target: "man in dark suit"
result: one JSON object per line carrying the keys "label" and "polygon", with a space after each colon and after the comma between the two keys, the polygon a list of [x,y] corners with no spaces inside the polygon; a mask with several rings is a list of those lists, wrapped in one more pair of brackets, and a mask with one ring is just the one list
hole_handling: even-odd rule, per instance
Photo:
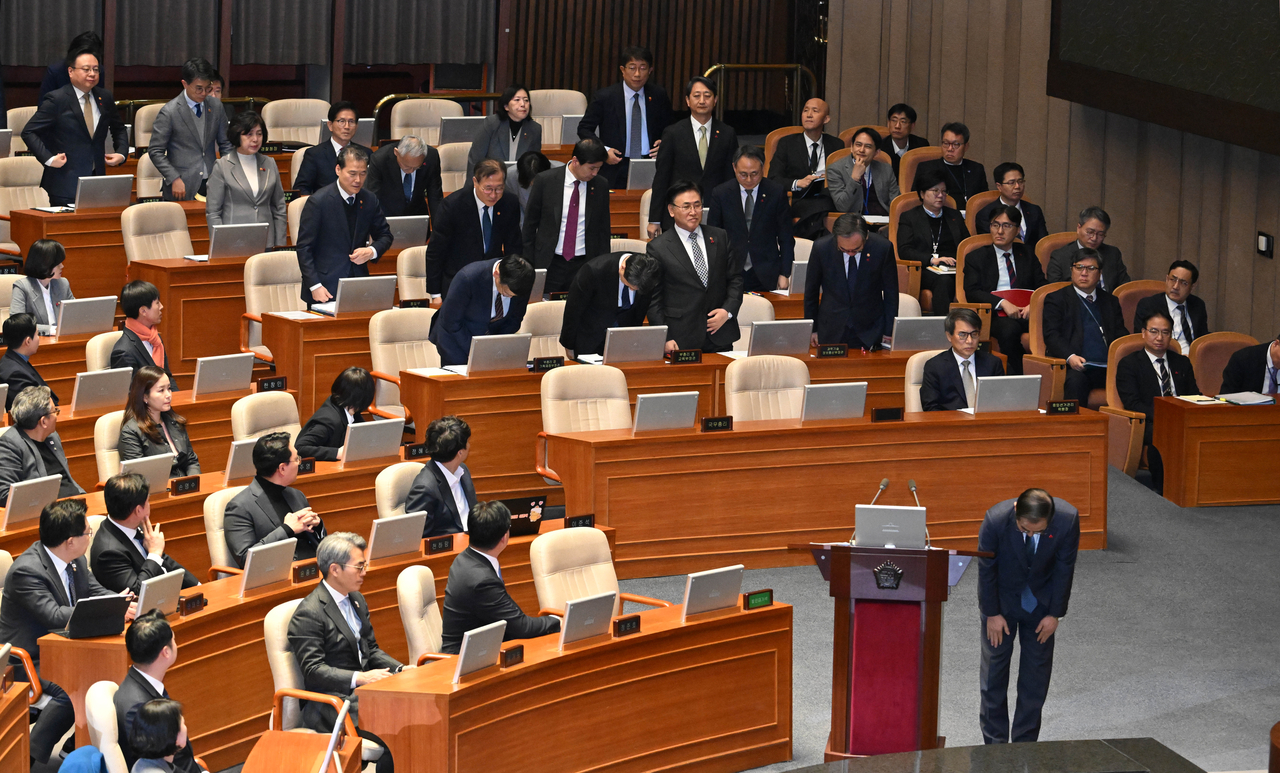
{"label": "man in dark suit", "polygon": [[825,185],[826,157],[844,148],[846,143],[824,131],[830,120],[829,105],[823,99],[813,98],[805,103],[801,118],[802,132],[784,136],[778,140],[768,167],[768,178],[784,190],[792,192],[791,217],[798,219],[794,232],[804,238],[816,239],[826,233],[825,215],[835,207]]}
{"label": "man in dark suit", "polygon": [[539,173],[530,187],[523,225],[523,255],[530,259],[535,268],[547,269],[546,292],[567,291],[577,271],[588,261],[610,250],[609,185],[599,174],[608,156],[605,145],[591,136],[575,144],[572,157],[566,165]]}
{"label": "man in dark suit", "polygon": [[[45,166],[40,186],[48,192],[51,205],[58,206],[74,203],[79,177],[105,175],[107,167],[123,164],[129,151],[128,134],[111,93],[97,86],[99,79],[99,58],[94,50],[83,48],[69,52],[66,63],[71,83],[51,92],[42,99],[39,107],[22,131],[22,138],[33,155]],[[116,152],[105,156],[104,147],[108,132],[112,136]]]}
{"label": "man in dark suit", "polygon": [[1155,491],[1163,495],[1163,467],[1160,451],[1152,445],[1154,421],[1154,399],[1159,396],[1173,397],[1200,394],[1190,359],[1169,349],[1174,323],[1167,311],[1158,306],[1137,320],[1144,344],[1144,349],[1129,354],[1117,363],[1116,388],[1125,409],[1145,414],[1144,443],[1147,447],[1147,460]]}
{"label": "man in dark suit", "polygon": [[1077,229],[1077,241],[1056,250],[1051,254],[1049,264],[1045,273],[1047,282],[1070,281],[1071,269],[1080,250],[1088,248],[1098,251],[1103,267],[1101,285],[1103,289],[1111,292],[1130,280],[1120,249],[1103,242],[1111,224],[1109,216],[1101,207],[1086,207],[1079,215]]}
{"label": "man in dark suit", "polygon": [[111,350],[109,363],[111,368],[131,368],[135,374],[144,364],[162,367],[168,377],[173,391],[178,389],[169,367],[167,352],[157,327],[162,320],[164,306],[160,300],[157,288],[148,282],[136,279],[123,287],[120,298],[121,306],[126,318],[120,337]]}
{"label": "man in dark suit", "polygon": [[[337,179],[308,198],[302,210],[297,248],[297,257],[302,274],[301,297],[307,305],[334,300],[340,278],[369,276],[368,263],[377,261],[392,245],[393,237],[377,197],[364,189],[369,159],[368,151],[360,146],[347,146],[339,154],[335,171]],[[371,238],[373,245],[365,246]]]}
{"label": "man in dark suit", "polygon": [[98,530],[92,544],[90,562],[94,575],[103,586],[114,592],[129,591],[137,595],[143,582],[173,571],[185,571],[182,588],[190,588],[200,584],[197,578],[165,553],[165,537],[159,526],[150,522],[149,484],[145,477],[135,472],[113,475],[105,484],[104,501],[109,517]]}
{"label": "man in dark suit", "polygon": [[1081,250],[1072,269],[1072,284],[1046,296],[1043,311],[1043,331],[1046,355],[1068,361],[1063,393],[1065,398],[1078,400],[1084,406],[1092,389],[1105,388],[1109,346],[1117,339],[1128,334],[1118,299],[1098,286],[1100,268],[1098,255],[1093,250]]}
{"label": "man in dark suit", "polygon": [[[8,317],[3,324],[3,336],[7,351],[0,361],[0,383],[8,384],[5,409],[11,409],[15,396],[28,386],[47,386],[47,384],[30,362],[30,358],[39,350],[39,338],[35,318],[28,314],[23,313]],[[50,392],[54,404],[58,403],[57,394]]]}
{"label": "man in dark suit", "polygon": [[652,198],[647,233],[650,239],[671,228],[672,220],[662,195],[675,181],[690,180],[699,183],[702,191],[710,191],[720,184],[733,178],[732,157],[739,145],[733,128],[713,116],[717,98],[715,84],[705,77],[696,76],[687,83],[685,99],[691,113],[690,121],[680,121],[664,129],[656,163],[652,189],[655,193]]}
{"label": "man in dark suit", "polygon": [[456,557],[449,572],[443,608],[442,654],[458,654],[465,632],[502,620],[506,622],[504,641],[526,639],[559,632],[561,623],[557,616],[531,617],[525,614],[507,592],[498,559],[509,542],[511,516],[506,506],[497,501],[477,503],[470,516],[469,547]]}
{"label": "man in dark suit", "polygon": [[443,199],[441,164],[438,151],[415,135],[405,135],[396,143],[387,143],[374,152],[369,167],[365,188],[377,197],[386,217],[431,215],[433,219],[440,215]]}
{"label": "man in dark suit", "polygon": [[890,107],[887,113],[887,126],[890,131],[888,137],[883,138],[880,147],[891,159],[891,164],[895,177],[898,177],[901,158],[907,151],[929,146],[927,139],[912,133],[917,119],[917,114],[913,107],[904,103],[899,103]]}
{"label": "man in dark suit", "polygon": [[968,197],[989,190],[984,166],[980,163],[964,158],[970,138],[970,131],[964,123],[954,122],[942,126],[942,158],[921,162],[917,167],[911,190],[922,190],[919,182],[924,174],[941,170],[947,185],[947,192],[955,201],[958,209],[965,209]]}
{"label": "man in dark suit", "polygon": [[771,291],[788,288],[794,253],[790,206],[784,189],[774,182],[763,177],[764,153],[758,146],[750,145],[738,148],[734,156],[733,166],[736,179],[721,184],[711,192],[708,225],[724,229],[728,234],[733,251],[745,258],[743,269],[743,292]]}
{"label": "man in dark suit", "polygon": [[657,260],[662,269],[663,279],[651,296],[648,314],[650,324],[668,326],[665,352],[670,353],[680,349],[701,349],[708,352],[727,351],[741,335],[736,317],[741,305],[743,288],[743,256],[734,249],[727,233],[723,229],[700,225],[703,208],[702,189],[696,182],[681,179],[666,191],[668,217],[675,226],[648,242],[647,254]]}
{"label": "man in dark suit", "polygon": [[629,168],[629,159],[654,157],[663,131],[672,121],[671,100],[661,85],[649,82],[654,70],[653,52],[648,47],[632,46],[621,51],[619,62],[622,81],[596,92],[578,125],[578,138],[596,137],[607,147],[608,161],[601,173],[611,188],[620,188],[625,185]]}
{"label": "man in dark suit", "polygon": [[[66,61],[66,55],[48,65],[43,74],[37,98],[37,103],[41,102],[48,93],[67,85],[71,82]],[[67,47],[67,57],[85,51],[91,51],[98,57],[100,64],[105,65],[102,54],[104,48],[102,38],[96,31],[90,30],[77,34]]]}
{"label": "man in dark suit", "polygon": [[922,268],[920,300],[923,308],[934,314],[941,314],[948,310],[955,297],[958,278],[955,274],[941,274],[928,270],[933,267],[939,270],[955,269],[959,244],[970,235],[963,216],[954,208],[946,206],[946,185],[943,173],[939,169],[918,178],[922,186],[915,191],[922,205],[907,210],[900,215],[897,233],[897,247],[901,259],[920,263]]}
{"label": "man in dark suit", "polygon": [[427,248],[425,263],[427,292],[433,295],[447,296],[454,277],[465,266],[475,261],[496,260],[523,252],[520,225],[520,208],[517,196],[505,188],[506,170],[504,163],[490,159],[485,159],[476,164],[472,183],[452,193],[444,199],[439,217],[433,218],[433,233]]}
{"label": "man in dark suit", "polygon": [[250,548],[296,537],[294,560],[299,561],[315,557],[318,546],[325,535],[325,526],[319,515],[312,511],[304,494],[291,486],[297,477],[300,458],[292,446],[287,432],[273,432],[257,439],[252,453],[256,476],[249,485],[226,504],[224,518],[224,535],[236,566],[243,567]]}
{"label": "man in dark suit", "polygon": [[227,136],[228,127],[220,100],[212,96],[211,79],[216,72],[211,63],[202,58],[193,58],[183,64],[182,73],[183,92],[166,104],[156,116],[147,152],[156,169],[163,176],[162,195],[165,200],[194,200],[197,194],[207,196],[207,180],[219,155],[225,156],[233,151]]}
{"label": "man in dark suit", "polygon": [[468,361],[472,338],[477,336],[514,334],[518,331],[523,320],[536,273],[532,266],[518,255],[510,255],[500,260],[475,262],[467,265],[455,277],[451,291],[442,304],[428,337],[438,348],[442,366],[465,365]]}
{"label": "man in dark suit", "polygon": [[973,407],[977,377],[1004,376],[1003,366],[998,358],[988,353],[978,351],[981,322],[976,312],[967,308],[954,308],[948,314],[943,325],[952,347],[925,362],[920,392],[922,411],[956,410]]}
{"label": "man in dark suit", "polygon": [[16,483],[56,474],[62,476],[58,494],[60,498],[81,495],[86,493],[72,477],[56,428],[59,409],[53,401],[48,387],[29,386],[16,396],[9,411],[13,427],[0,435],[0,506],[7,504],[10,487]]}
{"label": "man in dark suit", "polygon": [[333,183],[338,177],[336,170],[339,155],[344,148],[351,146],[365,150],[366,163],[372,153],[370,149],[352,142],[359,123],[355,103],[348,101],[340,101],[331,105],[328,114],[328,126],[331,136],[329,140],[308,148],[303,155],[301,167],[292,180],[292,187],[300,194],[311,195]]}
{"label": "man in dark suit", "polygon": [[999,344],[1001,352],[1007,356],[1009,375],[1021,375],[1023,350],[1020,337],[1029,331],[1028,306],[1021,306],[995,293],[1016,289],[1035,291],[1045,282],[1039,261],[1026,245],[1015,241],[1022,214],[1014,207],[1004,206],[993,211],[991,229],[993,244],[971,252],[966,256],[963,281],[966,299],[971,303],[987,303],[992,306],[991,335]]}
{"label": "man in dark suit", "polygon": [[[125,632],[125,643],[132,665],[116,692],[114,699],[120,747],[127,767],[131,769],[138,758],[130,742],[130,730],[140,705],[152,700],[169,697],[164,681],[167,671],[176,663],[178,647],[172,628],[160,611],[153,609],[139,615]],[[203,773],[195,759],[190,741],[175,754],[172,764],[176,773]]]}
{"label": "man in dark suit", "polygon": [[471,509],[477,501],[474,485],[465,461],[469,457],[471,429],[463,419],[450,415],[432,421],[427,430],[426,444],[432,458],[414,478],[404,507],[407,513],[425,512],[427,516],[423,534],[424,538],[467,531],[467,522]]}
{"label": "man in dark suit", "polygon": [[998,199],[982,208],[976,216],[975,229],[977,233],[988,233],[990,225],[991,214],[998,205],[1017,207],[1023,216],[1017,236],[1034,251],[1038,241],[1048,235],[1047,228],[1042,210],[1039,206],[1024,200],[1025,186],[1025,173],[1019,163],[1005,162],[997,166],[993,173],[993,178],[1000,195]]}
{"label": "man in dark suit", "polygon": [[[1055,632],[1068,611],[1080,531],[1077,508],[1034,487],[1023,492],[1016,500],[1004,500],[988,510],[980,528],[978,550],[996,554],[991,558],[980,558],[978,595],[983,631],[980,682],[981,701],[980,721],[985,743],[1030,742],[1039,738],[1042,709],[1051,678]],[[1021,647],[1016,709],[1010,728],[1007,693],[1010,663],[1015,638]]]}
{"label": "man in dark suit", "polygon": [[619,253],[606,254],[591,260],[578,272],[570,288],[563,315],[559,341],[571,358],[586,354],[603,355],[608,329],[614,327],[633,327],[642,325],[656,287],[662,279],[662,269],[657,260],[644,253]]}
{"label": "man in dark suit", "polygon": [[1193,293],[1198,277],[1198,268],[1187,260],[1174,260],[1165,278],[1165,293],[1144,298],[1137,305],[1133,328],[1135,332],[1143,329],[1139,321],[1158,309],[1164,309],[1173,321],[1173,339],[1177,341],[1182,353],[1188,353],[1194,339],[1210,333],[1205,302]]}
{"label": "man in dark suit", "polygon": [[1220,394],[1233,394],[1246,391],[1271,394],[1280,393],[1280,335],[1275,340],[1240,349],[1233,354],[1223,372],[1223,381]]}
{"label": "man in dark suit", "polygon": [[[364,538],[352,532],[338,532],[323,538],[317,553],[317,563],[324,579],[298,606],[288,626],[288,642],[303,676],[304,689],[350,701],[349,716],[359,726],[359,696],[354,692],[357,687],[375,682],[404,670],[405,666],[379,647],[374,633],[367,602],[360,592],[367,568],[365,552],[367,544]],[[302,701],[303,724],[320,733],[331,733],[337,720],[337,711],[328,703]],[[375,764],[378,773],[392,773],[393,764],[385,743],[371,733],[358,728],[359,734],[383,747],[385,751]]]}
{"label": "man in dark suit", "polygon": [[811,345],[843,343],[851,347],[875,351],[889,341],[898,308],[898,274],[891,243],[877,234],[869,234],[865,220],[858,213],[847,213],[836,219],[832,234],[817,241],[811,253],[804,292],[804,317],[815,322]]}

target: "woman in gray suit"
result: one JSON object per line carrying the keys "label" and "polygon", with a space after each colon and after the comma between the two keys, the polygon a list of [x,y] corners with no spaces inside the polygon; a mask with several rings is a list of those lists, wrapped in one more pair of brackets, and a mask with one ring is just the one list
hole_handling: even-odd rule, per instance
{"label": "woman in gray suit", "polygon": [[237,150],[220,158],[215,164],[207,186],[206,218],[209,225],[260,223],[269,223],[268,246],[283,246],[287,244],[287,213],[282,185],[275,160],[258,151],[267,140],[266,126],[260,116],[254,111],[243,111],[233,120],[228,132],[228,139]]}
{"label": "woman in gray suit", "polygon": [[42,239],[32,244],[24,265],[26,277],[13,285],[10,309],[10,315],[26,313],[35,317],[37,325],[56,325],[59,307],[64,300],[74,299],[68,281],[61,276],[66,255],[64,247],[56,240]]}
{"label": "woman in gray suit", "polygon": [[507,87],[499,100],[496,112],[486,118],[468,153],[466,179],[471,181],[475,164],[487,158],[503,161],[516,161],[526,152],[531,150],[540,151],[542,144],[542,127],[531,116],[531,104],[528,90],[518,84]]}
{"label": "woman in gray suit", "polygon": [[120,432],[117,449],[122,462],[172,452],[175,456],[171,470],[171,477],[181,477],[200,474],[201,470],[197,456],[192,447],[185,426],[186,420],[171,409],[172,395],[169,378],[162,369],[153,365],[147,365],[138,369],[133,378]]}

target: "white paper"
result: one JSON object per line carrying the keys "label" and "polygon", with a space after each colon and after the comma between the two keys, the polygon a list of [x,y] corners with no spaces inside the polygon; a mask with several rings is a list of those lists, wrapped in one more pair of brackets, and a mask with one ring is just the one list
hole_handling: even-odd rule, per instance
{"label": "white paper", "polygon": [[270,314],[287,319],[296,320],[307,320],[316,318],[317,315],[307,311],[287,310],[289,311],[281,311],[269,312]]}
{"label": "white paper", "polygon": [[884,225],[889,223],[889,216],[865,215],[863,220],[867,223],[873,225]]}
{"label": "white paper", "polygon": [[576,357],[578,362],[585,364],[598,365],[603,363],[603,356],[594,354],[581,354]]}
{"label": "white paper", "polygon": [[971,415],[975,415],[974,408],[968,407],[970,408],[956,409],[960,412],[963,412]]}
{"label": "white paper", "polygon": [[782,296],[788,296],[791,294],[789,289],[777,289],[779,290],[768,291]]}
{"label": "white paper", "polygon": [[49,213],[68,213],[74,211],[74,206],[67,205],[69,206],[32,207],[37,211]]}
{"label": "white paper", "polygon": [[1272,397],[1255,392],[1246,392],[1227,394],[1219,394],[1217,398],[1239,405],[1264,405],[1273,404],[1274,400]]}
{"label": "white paper", "polygon": [[467,365],[453,365],[443,368],[448,372],[464,376],[467,376]]}
{"label": "white paper", "polygon": [[336,301],[329,301],[331,302],[317,303],[312,303],[311,306],[312,311],[329,316],[335,316],[336,312]]}
{"label": "white paper", "polygon": [[201,255],[185,255],[182,257],[186,260],[200,262],[208,262],[209,258],[209,254],[205,254]]}
{"label": "white paper", "polygon": [[455,375],[453,372],[442,368],[429,367],[425,368],[408,369],[407,372],[426,377],[446,375]]}
{"label": "white paper", "polygon": [[939,275],[954,275],[957,273],[956,268],[948,266],[929,266],[926,270]]}
{"label": "white paper", "polygon": [[731,351],[718,352],[723,356],[733,359],[742,359],[748,356],[748,351],[738,350],[729,350]]}

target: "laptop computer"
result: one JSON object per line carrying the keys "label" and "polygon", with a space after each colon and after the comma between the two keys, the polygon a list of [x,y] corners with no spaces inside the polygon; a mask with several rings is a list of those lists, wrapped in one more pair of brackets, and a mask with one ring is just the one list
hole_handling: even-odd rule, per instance
{"label": "laptop computer", "polygon": [[652,326],[616,327],[607,329],[603,358],[603,364],[613,364],[629,362],[663,361],[668,328],[664,325]]}
{"label": "laptop computer", "polygon": [[738,606],[744,566],[740,564],[732,566],[688,574],[683,604],[682,622],[686,621],[690,615]]}
{"label": "laptop computer", "polygon": [[646,158],[642,159],[630,159],[628,165],[628,175],[626,189],[631,190],[644,190],[652,188],[656,170],[656,159]]}
{"label": "laptop computer", "polygon": [[579,141],[578,130],[579,124],[584,115],[562,115],[562,127],[560,139],[560,144],[565,145],[574,145]]}
{"label": "laptop computer", "polygon": [[368,546],[367,558],[369,561],[403,555],[420,553],[422,537],[427,515],[424,511],[392,517],[373,520]]}
{"label": "laptop computer", "polygon": [[393,236],[393,244],[398,250],[427,244],[430,215],[412,215],[410,216],[394,216],[385,218]]}
{"label": "laptop computer", "polygon": [[131,602],[129,596],[113,595],[87,597],[77,600],[65,630],[55,632],[69,639],[75,639],[116,636],[123,632],[125,625],[124,617]]}
{"label": "laptop computer", "polygon": [[468,631],[464,633],[454,677],[453,684],[459,683],[464,676],[497,665],[501,654],[501,648],[506,626],[505,619]]}
{"label": "laptop computer", "polygon": [[697,418],[698,391],[638,395],[636,405],[633,432],[690,428],[694,426]]}
{"label": "laptop computer", "polygon": [[936,316],[932,317],[895,317],[890,351],[923,351],[941,349],[949,349],[951,345],[945,333],[945,317]]}
{"label": "laptop computer", "polygon": [[105,175],[79,177],[75,205],[75,210],[117,208],[123,208],[130,205],[133,191],[134,175]]}
{"label": "laptop computer", "polygon": [[477,336],[472,338],[466,369],[467,373],[501,370],[525,369],[528,361],[532,335],[527,333],[516,334]]}
{"label": "laptop computer", "polygon": [[788,289],[773,292],[786,295],[803,295],[804,291],[807,274],[807,261],[794,261],[793,268],[789,280]]}
{"label": "laptop computer", "polygon": [[248,390],[251,384],[254,356],[251,352],[198,358],[196,369],[193,394],[196,398],[210,394]]}
{"label": "laptop computer", "polygon": [[334,301],[311,304],[311,310],[333,317],[338,313],[375,312],[393,308],[397,277],[393,275],[376,275],[376,276],[340,278]]}
{"label": "laptop computer", "polygon": [[[15,482],[10,487],[2,525],[0,529],[6,531],[19,525],[38,521],[43,508],[58,499],[62,475],[56,474],[48,476]],[[18,431],[16,428],[7,431]]]}
{"label": "laptop computer", "polygon": [[173,460],[177,457],[173,452],[128,460],[121,462],[121,474],[134,473],[140,474],[147,479],[151,495],[162,492],[167,491]]}
{"label": "laptop computer", "polygon": [[116,296],[98,296],[89,298],[65,300],[59,305],[56,330],[52,333],[63,336],[95,334],[110,331],[113,326],[117,300]]}
{"label": "laptop computer", "polygon": [[215,225],[211,227],[208,259],[220,259],[245,258],[266,252],[270,226],[266,223],[248,223]]}
{"label": "laptop computer", "polygon": [[808,356],[813,328],[813,321],[806,319],[794,320],[760,321],[753,323],[747,356],[770,355],[784,355],[802,357]]}
{"label": "laptop computer", "polygon": [[6,129],[0,129],[0,158],[7,158],[10,156],[12,147],[12,130]]}
{"label": "laptop computer", "polygon": [[561,628],[559,649],[563,650],[566,645],[579,641],[608,634],[614,608],[616,604],[617,591],[607,592],[568,601],[565,606],[565,613]]}
{"label": "laptop computer", "polygon": [[252,458],[252,451],[256,441],[256,437],[232,442],[228,457],[224,481],[224,486],[230,486],[232,481],[237,479],[252,478],[257,474]]}
{"label": "laptop computer", "polygon": [[861,418],[864,414],[868,382],[849,382],[828,384],[806,385],[803,403],[801,421],[805,421]]}
{"label": "laptop computer", "polygon": [[137,606],[138,614],[142,614],[153,609],[157,609],[165,615],[170,615],[177,612],[180,594],[185,573],[181,568],[143,581],[138,596]]}
{"label": "laptop computer", "polygon": [[543,512],[546,505],[546,496],[505,499],[500,500],[508,509],[511,514],[510,536],[515,537],[532,535],[538,533],[543,519]]}
{"label": "laptop computer", "polygon": [[471,143],[479,133],[483,125],[486,116],[451,116],[442,118],[440,124],[439,145],[461,142]]}
{"label": "laptop computer", "polygon": [[535,269],[535,280],[529,296],[530,302],[540,301],[544,298],[547,272],[547,269]]}
{"label": "laptop computer", "polygon": [[922,549],[928,545],[925,507],[856,504],[855,509],[855,526],[854,545],[858,547]]}
{"label": "laptop computer", "polygon": [[246,556],[242,578],[240,597],[243,597],[249,591],[266,585],[289,580],[297,538],[287,539],[250,548]]}
{"label": "laptop computer", "polygon": [[[357,127],[352,139],[354,143],[368,148],[372,148],[375,124],[375,118],[359,118]],[[318,144],[323,144],[330,141],[332,137],[327,120],[320,120],[320,135]]]}
{"label": "laptop computer", "polygon": [[1021,376],[1001,376],[979,377],[976,384],[974,406],[971,413],[981,413],[1011,411],[1033,411],[1039,409],[1041,375],[1023,375]]}
{"label": "laptop computer", "polygon": [[103,413],[109,411],[119,410],[125,405],[133,375],[132,368],[120,368],[77,374],[70,410],[74,412],[82,411]]}
{"label": "laptop computer", "polygon": [[348,425],[343,445],[345,450],[343,455],[344,463],[355,462],[364,460],[397,456],[402,439],[405,421],[402,417],[355,423]]}

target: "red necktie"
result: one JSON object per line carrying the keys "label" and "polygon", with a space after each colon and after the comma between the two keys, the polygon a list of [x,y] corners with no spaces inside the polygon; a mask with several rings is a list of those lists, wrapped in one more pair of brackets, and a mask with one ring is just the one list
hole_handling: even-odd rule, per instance
{"label": "red necktie", "polygon": [[562,254],[563,258],[568,262],[575,257],[578,228],[579,199],[578,194],[578,187],[581,183],[575,180],[568,208]]}

